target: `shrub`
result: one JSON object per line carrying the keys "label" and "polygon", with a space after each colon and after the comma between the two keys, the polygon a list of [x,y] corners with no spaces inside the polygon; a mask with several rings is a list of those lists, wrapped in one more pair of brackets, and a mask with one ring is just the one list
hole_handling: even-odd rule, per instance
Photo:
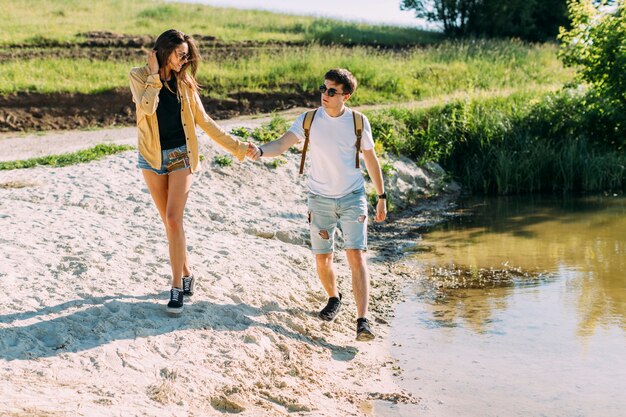
{"label": "shrub", "polygon": [[222,167],[226,167],[231,165],[233,161],[232,159],[233,158],[228,155],[216,155],[214,158],[214,163],[219,166]]}

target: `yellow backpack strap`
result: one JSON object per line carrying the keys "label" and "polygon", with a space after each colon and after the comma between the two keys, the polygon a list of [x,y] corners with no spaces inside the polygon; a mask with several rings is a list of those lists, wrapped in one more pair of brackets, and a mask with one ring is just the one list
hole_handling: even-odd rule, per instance
{"label": "yellow backpack strap", "polygon": [[352,110],[353,114],[353,118],[355,134],[357,139],[356,140],[356,158],[355,167],[360,169],[360,160],[361,142],[362,134],[364,126],[364,117],[362,113]]}
{"label": "yellow backpack strap", "polygon": [[303,174],[305,162],[306,154],[308,146],[311,126],[314,118],[317,111],[317,110],[308,111],[305,115],[303,122],[303,127],[305,136],[305,140],[302,152],[301,162],[300,165],[299,174]]}

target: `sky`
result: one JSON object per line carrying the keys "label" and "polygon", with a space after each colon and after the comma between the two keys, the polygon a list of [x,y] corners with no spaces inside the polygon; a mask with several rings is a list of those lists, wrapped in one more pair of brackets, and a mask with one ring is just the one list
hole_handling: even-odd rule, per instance
{"label": "sky", "polygon": [[181,2],[201,3],[215,6],[266,10],[285,13],[320,16],[344,20],[359,21],[378,24],[389,24],[401,26],[433,27],[422,20],[417,19],[412,11],[400,11],[400,0],[175,0]]}

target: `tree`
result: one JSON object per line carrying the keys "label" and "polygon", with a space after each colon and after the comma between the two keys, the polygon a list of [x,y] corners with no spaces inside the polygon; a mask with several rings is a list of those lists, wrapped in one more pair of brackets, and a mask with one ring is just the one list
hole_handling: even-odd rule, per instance
{"label": "tree", "polygon": [[466,35],[467,29],[471,14],[475,12],[475,5],[482,0],[402,0],[400,7],[403,10],[414,10],[417,18],[425,18],[430,21],[442,23],[445,35],[460,36]]}
{"label": "tree", "polygon": [[558,33],[559,27],[567,24],[567,4],[565,0],[402,0],[400,7],[404,10],[414,10],[416,17],[425,18],[430,21],[442,23],[445,35],[453,36],[515,37],[530,41],[542,41],[554,39]]}
{"label": "tree", "polygon": [[619,1],[616,7],[608,8],[606,4],[598,4],[589,0],[570,0],[569,7],[572,23],[571,29],[561,31],[559,37],[562,42],[560,56],[567,66],[576,67],[579,79],[589,84],[594,92],[602,96],[617,100],[626,110],[626,6],[623,1]]}
{"label": "tree", "polygon": [[585,0],[570,0],[568,5],[572,22],[570,30],[563,29],[560,34],[561,46],[560,56],[565,65],[576,68],[578,80],[588,87],[587,93],[582,99],[586,116],[589,121],[590,131],[594,130],[592,137],[596,140],[620,149],[626,148],[626,3],[622,0],[613,2]]}

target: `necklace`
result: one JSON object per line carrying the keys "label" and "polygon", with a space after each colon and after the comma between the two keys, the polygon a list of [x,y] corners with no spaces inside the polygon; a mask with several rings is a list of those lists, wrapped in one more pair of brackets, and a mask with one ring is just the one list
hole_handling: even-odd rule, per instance
{"label": "necklace", "polygon": [[176,78],[173,77],[168,80],[162,81],[163,84],[166,85],[166,90],[177,98],[178,102],[180,102],[180,97],[178,93]]}

